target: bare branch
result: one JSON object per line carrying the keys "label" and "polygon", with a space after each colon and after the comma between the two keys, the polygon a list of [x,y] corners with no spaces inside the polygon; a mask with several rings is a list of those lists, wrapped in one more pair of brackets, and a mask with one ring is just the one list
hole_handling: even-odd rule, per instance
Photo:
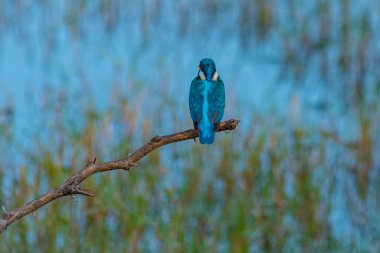
{"label": "bare branch", "polygon": [[[80,184],[87,178],[96,173],[122,169],[130,171],[131,167],[137,166],[137,161],[138,161],[152,151],[160,147],[168,144],[196,138],[199,135],[193,130],[188,130],[169,135],[163,136],[155,136],[147,143],[129,155],[128,158],[114,161],[96,164],[96,157],[92,160],[88,161],[85,167],[80,170],[68,179],[61,185],[55,188],[36,199],[12,211],[6,211],[3,206],[4,213],[0,217],[0,233],[4,231],[9,225],[27,215],[34,212],[38,209],[58,198],[69,195],[73,196],[77,194],[87,196],[94,196],[93,191],[80,188]],[[219,124],[217,131],[230,131],[236,128],[240,121],[232,119]]]}

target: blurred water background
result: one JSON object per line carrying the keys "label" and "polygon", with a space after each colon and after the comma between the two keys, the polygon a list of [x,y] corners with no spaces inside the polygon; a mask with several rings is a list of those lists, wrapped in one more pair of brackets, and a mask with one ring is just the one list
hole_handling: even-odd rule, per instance
{"label": "blurred water background", "polygon": [[155,135],[163,135],[191,128],[192,124],[188,109],[188,93],[191,80],[195,77],[200,59],[207,57],[213,58],[225,83],[227,99],[225,119],[235,118],[242,120],[238,130],[227,134],[218,134],[214,146],[201,146],[190,141],[173,144],[152,153],[130,174],[119,171],[94,176],[84,182],[84,188],[95,189],[95,198],[60,199],[12,225],[0,235],[0,252],[343,252],[380,252],[380,71],[379,67],[380,55],[380,2],[365,0],[309,0],[228,0],[189,1],[153,0],[131,1],[109,0],[83,1],[52,1],[0,0],[0,205],[11,210],[57,186],[81,167],[91,156],[106,161],[122,158]]}

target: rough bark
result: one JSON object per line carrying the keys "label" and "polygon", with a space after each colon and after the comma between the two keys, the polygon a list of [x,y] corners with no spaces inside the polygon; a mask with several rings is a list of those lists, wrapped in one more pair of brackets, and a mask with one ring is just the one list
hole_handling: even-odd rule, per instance
{"label": "rough bark", "polygon": [[[83,181],[92,175],[96,173],[122,169],[130,171],[131,167],[136,166],[136,162],[138,161],[152,151],[162,146],[172,143],[196,138],[198,135],[193,129],[184,131],[164,136],[155,136],[147,143],[129,155],[127,158],[109,162],[100,163],[96,163],[96,158],[92,161],[90,161],[79,171],[68,179],[61,185],[53,189],[36,199],[12,211],[5,212],[1,215],[0,222],[0,234],[11,224],[25,216],[32,213],[38,209],[55,200],[61,197],[71,195],[76,195],[93,196],[93,192],[91,190],[83,189],[79,186]],[[234,130],[240,122],[237,120],[232,119],[221,123],[216,132]]]}

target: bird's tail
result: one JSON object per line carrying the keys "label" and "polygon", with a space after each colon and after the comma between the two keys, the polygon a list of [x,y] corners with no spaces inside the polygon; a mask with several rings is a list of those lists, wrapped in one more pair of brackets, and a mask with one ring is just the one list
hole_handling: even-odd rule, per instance
{"label": "bird's tail", "polygon": [[212,144],[214,141],[215,134],[214,129],[214,125],[210,122],[207,120],[202,120],[201,124],[199,124],[199,139],[201,144]]}

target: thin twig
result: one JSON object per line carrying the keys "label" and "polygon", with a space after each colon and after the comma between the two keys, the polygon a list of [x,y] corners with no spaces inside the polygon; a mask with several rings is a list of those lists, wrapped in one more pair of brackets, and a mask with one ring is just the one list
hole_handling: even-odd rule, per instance
{"label": "thin twig", "polygon": [[[198,135],[195,130],[188,130],[169,135],[163,136],[155,136],[147,143],[132,153],[128,154],[128,158],[114,161],[95,164],[96,160],[96,157],[88,162],[85,167],[80,170],[68,179],[61,185],[55,188],[36,199],[12,211],[6,211],[3,206],[4,213],[0,217],[0,233],[4,231],[9,225],[27,215],[34,212],[38,209],[55,200],[64,196],[73,196],[77,194],[85,196],[93,196],[93,191],[80,188],[80,184],[86,179],[92,175],[97,173],[115,170],[126,170],[130,171],[132,167],[138,166],[137,161],[138,161],[152,151],[162,146],[172,143],[196,138]],[[221,123],[217,131],[230,131],[235,129],[240,122],[237,120],[232,119]]]}

